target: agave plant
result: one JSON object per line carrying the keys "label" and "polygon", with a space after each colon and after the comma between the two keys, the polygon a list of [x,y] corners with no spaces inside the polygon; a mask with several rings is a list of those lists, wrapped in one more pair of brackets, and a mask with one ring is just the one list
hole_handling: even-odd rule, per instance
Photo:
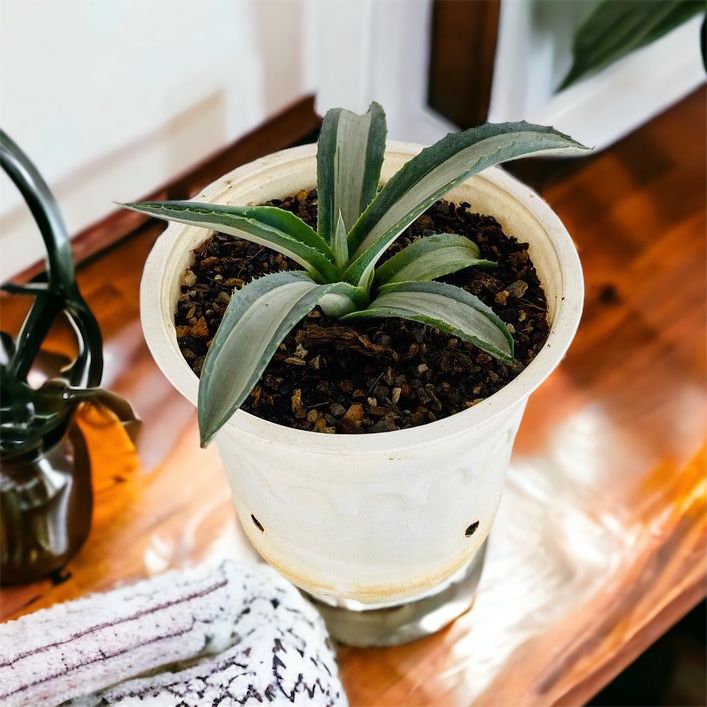
{"label": "agave plant", "polygon": [[124,207],[169,221],[195,225],[239,237],[278,251],[300,264],[305,270],[270,274],[253,281],[234,293],[203,364],[199,388],[198,412],[202,446],[207,444],[247,397],[288,332],[317,305],[329,317],[346,321],[385,317],[398,317],[429,325],[467,341],[506,363],[513,363],[513,339],[505,324],[479,299],[460,288],[433,280],[468,267],[494,265],[480,258],[479,248],[471,240],[457,234],[441,233],[416,240],[378,267],[386,250],[413,221],[454,186],[483,169],[500,162],[538,153],[587,150],[582,145],[551,128],[524,123],[490,124],[448,136],[411,159],[378,191],[387,127],[383,109],[374,102],[363,116],[339,108],[326,113],[318,142],[317,161],[318,215],[316,231],[290,212],[271,206],[218,205],[186,201],[125,203]]}

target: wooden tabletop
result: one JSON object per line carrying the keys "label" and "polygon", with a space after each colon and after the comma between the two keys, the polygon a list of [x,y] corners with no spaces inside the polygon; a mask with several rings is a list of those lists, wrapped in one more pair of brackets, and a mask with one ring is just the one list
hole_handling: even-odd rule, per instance
{"label": "wooden tabletop", "polygon": [[[473,608],[440,634],[405,646],[371,650],[340,648],[342,677],[352,705],[581,705],[707,593],[707,489],[705,445],[705,149],[705,94],[701,90],[608,150],[584,161],[541,189],[577,241],[587,280],[585,313],[576,341],[558,371],[532,396],[516,443],[506,492],[493,530],[482,583]],[[144,421],[136,455],[119,428],[93,414],[82,420],[91,440],[97,505],[91,536],[80,554],[69,564],[63,583],[45,581],[1,592],[2,616],[9,619],[51,604],[209,558],[254,557],[237,523],[225,476],[215,449],[199,450],[194,409],[174,391],[153,363],[143,340],[138,317],[138,287],[142,264],[161,228],[150,223],[80,268],[80,286],[101,324],[106,340],[105,385],[130,399]],[[3,329],[16,330],[27,303],[3,298]],[[49,343],[55,351],[71,350],[69,333],[57,326]]]}

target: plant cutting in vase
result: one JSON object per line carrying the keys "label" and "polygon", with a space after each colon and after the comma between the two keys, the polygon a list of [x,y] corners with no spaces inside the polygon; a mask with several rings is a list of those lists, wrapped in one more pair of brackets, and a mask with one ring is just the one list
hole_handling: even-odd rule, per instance
{"label": "plant cutting in vase", "polygon": [[448,136],[410,161],[377,193],[385,149],[386,126],[383,110],[375,102],[364,116],[339,109],[330,111],[324,119],[317,154],[318,215],[316,231],[291,213],[273,206],[227,206],[190,202],[143,202],[124,205],[128,208],[163,219],[213,229],[274,249],[306,269],[269,274],[252,282],[233,294],[204,362],[199,391],[199,417],[202,445],[207,444],[248,396],[288,332],[317,305],[328,317],[346,322],[371,318],[396,317],[429,325],[471,343],[501,361],[513,363],[514,341],[506,325],[486,304],[459,287],[434,280],[469,267],[494,267],[496,263],[480,258],[477,244],[455,233],[440,233],[415,241],[377,268],[378,262],[408,225],[459,182],[496,163],[533,154],[587,149],[551,128],[523,123],[488,125]]}
{"label": "plant cutting in vase", "polygon": [[[0,375],[0,460],[2,464],[0,491],[2,526],[0,549],[2,584],[34,580],[61,567],[82,546],[90,528],[92,501],[89,457],[81,431],[75,423],[75,412],[83,402],[108,408],[123,423],[136,421],[131,407],[124,399],[99,387],[103,368],[102,344],[99,325],[78,289],[69,240],[57,205],[47,185],[29,159],[4,132],[0,131],[0,163],[23,195],[39,227],[47,253],[47,281],[23,285],[5,284],[0,288],[10,294],[31,296],[35,300],[16,338],[0,331],[1,350]],[[40,347],[51,326],[60,314],[65,315],[76,336],[78,352],[73,362],[63,360],[64,365],[57,375],[50,375],[36,388],[26,380],[40,353]]]}
{"label": "plant cutting in vase", "polygon": [[[359,645],[398,643],[433,632],[467,609],[478,581],[486,539],[499,503],[513,442],[528,395],[552,372],[571,342],[579,320],[583,293],[581,268],[569,234],[542,198],[493,165],[503,160],[558,150],[580,153],[585,149],[552,129],[523,123],[484,126],[445,138],[432,148],[386,141],[383,114],[375,103],[364,117],[337,109],[326,114],[319,143],[285,150],[239,168],[208,187],[197,202],[130,203],[129,208],[172,221],[150,252],[141,283],[141,316],[147,343],[164,374],[199,410],[202,440],[215,439],[229,479],[241,526],[258,552],[287,578],[319,601],[333,637]],[[374,432],[378,434],[311,434],[315,432]],[[469,213],[469,203],[485,215]],[[522,243],[504,234],[521,234]],[[430,404],[421,415],[423,396]]]}

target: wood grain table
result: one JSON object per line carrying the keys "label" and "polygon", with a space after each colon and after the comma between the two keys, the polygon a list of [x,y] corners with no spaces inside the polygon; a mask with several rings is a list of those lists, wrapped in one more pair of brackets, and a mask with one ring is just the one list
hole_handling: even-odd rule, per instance
{"label": "wood grain table", "polygon": [[[352,705],[527,705],[580,704],[588,699],[707,593],[707,488],[705,446],[705,153],[705,94],[701,90],[607,151],[563,170],[563,176],[542,186],[542,192],[576,239],[587,277],[586,309],[577,339],[559,370],[532,397],[515,446],[507,488],[493,531],[483,580],[473,608],[440,634],[405,646],[371,650],[341,648],[339,654],[344,683]],[[94,414],[82,420],[91,438],[95,468],[96,512],[90,539],[62,577],[2,591],[2,617],[12,618],[54,603],[203,560],[254,557],[238,525],[216,450],[199,450],[194,409],[173,390],[152,361],[142,338],[138,316],[138,287],[142,263],[162,227],[148,223],[80,268],[80,286],[98,317],[106,339],[106,385],[131,400],[144,421],[136,454],[118,427]],[[16,329],[26,305],[16,298],[2,300],[2,329]],[[54,351],[71,351],[69,332],[58,325],[49,342]],[[263,153],[281,146],[261,144]]]}

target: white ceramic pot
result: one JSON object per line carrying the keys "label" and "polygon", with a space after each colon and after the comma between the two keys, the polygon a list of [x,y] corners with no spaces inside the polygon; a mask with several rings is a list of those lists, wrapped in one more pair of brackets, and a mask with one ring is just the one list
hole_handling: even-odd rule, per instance
{"label": "white ceramic pot", "polygon": [[[391,605],[428,595],[467,566],[489,533],[501,495],[514,439],[529,395],[553,371],[567,350],[578,326],[583,300],[583,282],[580,262],[569,235],[557,216],[537,194],[500,169],[491,168],[446,195],[451,201],[469,201],[475,211],[494,216],[507,233],[527,242],[548,299],[551,328],[547,343],[528,367],[500,391],[476,406],[440,421],[407,430],[361,435],[329,435],[290,429],[238,411],[216,436],[242,527],[259,553],[294,584],[327,603],[376,607]],[[173,316],[182,274],[192,259],[192,250],[211,234],[206,230],[172,223],[156,243],[146,263],[141,288],[142,324],[149,348],[164,374],[184,396],[196,405],[198,381],[178,350]],[[196,199],[225,204],[260,203],[316,186],[316,146],[308,145],[279,152],[235,170],[205,189]],[[386,152],[382,179],[388,178],[421,149],[418,145],[390,142]]]}

